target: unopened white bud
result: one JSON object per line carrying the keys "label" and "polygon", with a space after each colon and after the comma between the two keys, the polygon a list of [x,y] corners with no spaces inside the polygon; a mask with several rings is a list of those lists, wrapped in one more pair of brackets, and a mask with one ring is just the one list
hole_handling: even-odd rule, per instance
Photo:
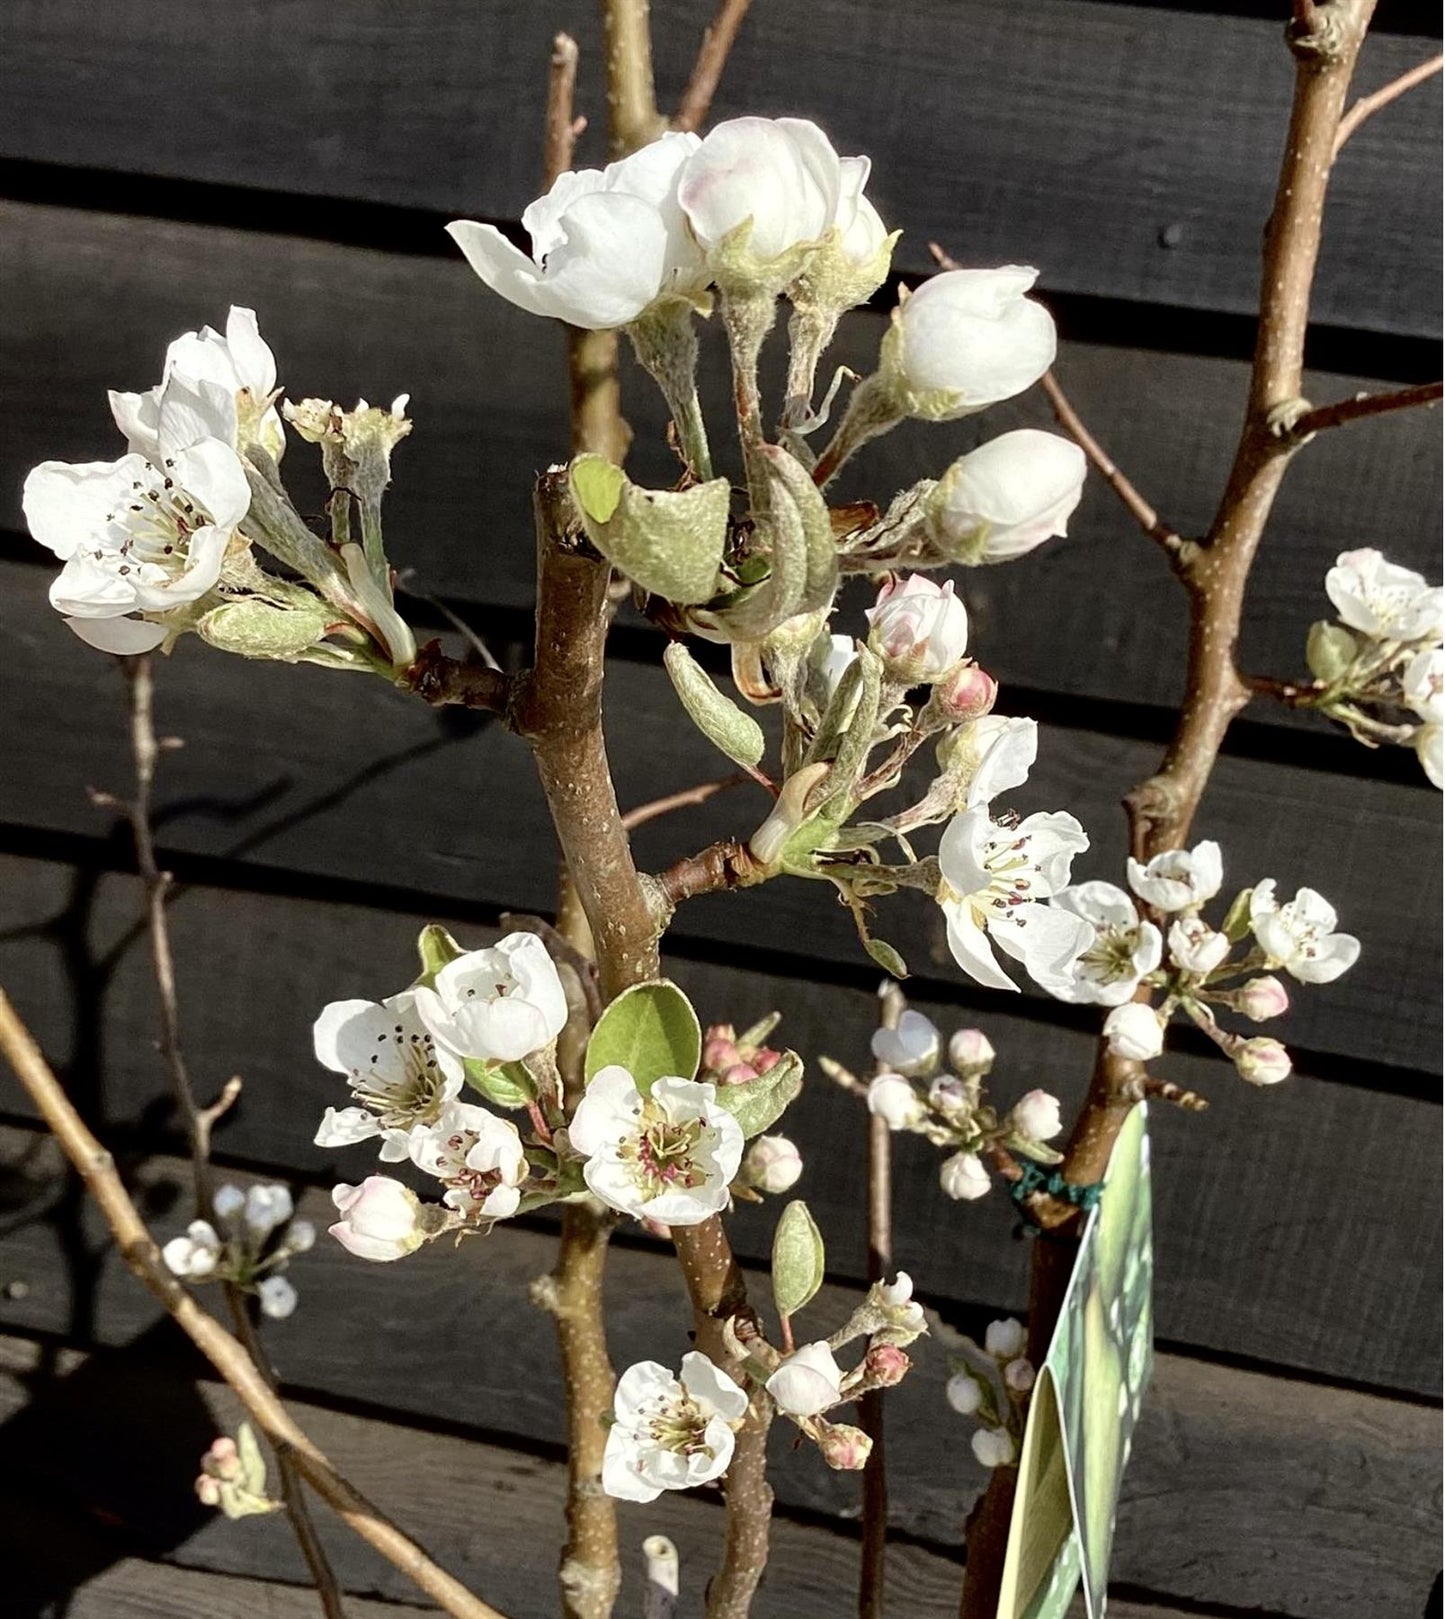
{"label": "unopened white bud", "polygon": [[891,1130],[898,1131],[908,1129],[922,1121],[926,1111],[921,1100],[910,1082],[898,1073],[886,1073],[877,1076],[869,1084],[867,1102],[870,1113],[886,1120]]}
{"label": "unopened white bud", "polygon": [[960,1415],[971,1416],[977,1412],[982,1402],[982,1388],[976,1377],[966,1370],[951,1375],[945,1386],[945,1397],[951,1408]]}
{"label": "unopened white bud", "polygon": [[1159,1055],[1163,1049],[1163,1028],[1153,1007],[1137,1002],[1128,1002],[1112,1010],[1104,1022],[1104,1031],[1110,1052],[1126,1059],[1137,1061],[1147,1061]]}
{"label": "unopened white bud", "polygon": [[1013,1318],[1004,1318],[991,1323],[986,1330],[985,1347],[989,1354],[1000,1360],[1010,1360],[1022,1353],[1026,1342],[1026,1332],[1022,1323]]}
{"label": "unopened white bud", "polygon": [[949,1062],[957,1072],[965,1077],[987,1072],[996,1059],[995,1050],[983,1031],[975,1028],[965,1028],[955,1032],[950,1039],[948,1047]]}
{"label": "unopened white bud", "polygon": [[975,1153],[958,1152],[945,1159],[940,1168],[940,1184],[945,1194],[954,1200],[973,1201],[985,1196],[991,1189],[991,1179],[982,1161]]}
{"label": "unopened white bud", "polygon": [[1011,1125],[1020,1134],[1035,1142],[1048,1141],[1059,1134],[1063,1127],[1059,1100],[1041,1089],[1034,1089],[1024,1095],[1015,1105],[1010,1116]]}
{"label": "unopened white bud", "polygon": [[801,1175],[803,1164],[799,1150],[788,1138],[776,1135],[761,1135],[753,1141],[742,1162],[742,1178],[756,1191],[774,1195],[786,1192],[794,1186]]}
{"label": "unopened white bud", "polygon": [[1233,1052],[1236,1067],[1241,1077],[1251,1084],[1262,1087],[1278,1083],[1290,1076],[1292,1064],[1288,1051],[1279,1041],[1265,1037],[1255,1037],[1243,1041]]}
{"label": "unopened white bud", "polygon": [[971,1439],[971,1447],[976,1458],[984,1467],[993,1468],[1009,1465],[1014,1459],[1016,1453],[1013,1438],[1004,1428],[984,1428],[975,1432]]}

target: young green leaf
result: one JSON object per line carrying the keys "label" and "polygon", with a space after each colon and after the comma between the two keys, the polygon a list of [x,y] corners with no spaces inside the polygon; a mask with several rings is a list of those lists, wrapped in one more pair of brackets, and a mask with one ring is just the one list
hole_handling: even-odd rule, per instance
{"label": "young green leaf", "polygon": [[908,977],[907,964],[897,950],[885,941],[869,935],[864,941],[867,952],[874,962],[895,978],[901,980]]}
{"label": "young green leaf", "polygon": [[522,1109],[536,1097],[536,1086],[521,1062],[497,1063],[465,1058],[462,1064],[467,1083],[500,1108]]}
{"label": "young green leaf", "polygon": [[772,1278],[775,1303],[780,1316],[791,1316],[801,1309],[815,1296],[822,1284],[825,1266],[825,1252],[822,1238],[805,1202],[795,1199],[785,1207],[776,1228],[772,1253]]}
{"label": "young green leaf", "polygon": [[665,667],[680,700],[695,725],[719,750],[736,763],[748,767],[756,766],[762,757],[765,747],[764,733],[758,723],[723,694],[699,665],[683,642],[675,641],[669,644],[664,655]]}
{"label": "young green leaf", "polygon": [[786,1051],[774,1066],[754,1079],[742,1083],[718,1086],[716,1101],[737,1119],[745,1138],[751,1138],[769,1129],[801,1091],[803,1080],[803,1061],[795,1052]]}
{"label": "young green leaf", "polygon": [[422,967],[422,981],[429,984],[433,982],[437,973],[451,961],[465,953],[463,949],[446,928],[436,924],[430,924],[423,929],[418,937],[417,948]]}
{"label": "young green leaf", "polygon": [[617,1064],[627,1069],[645,1096],[656,1079],[664,1076],[695,1077],[701,1059],[702,1035],[698,1017],[686,995],[671,981],[659,980],[630,987],[607,1006],[592,1033],[585,1055],[585,1076],[589,1082],[600,1069]]}

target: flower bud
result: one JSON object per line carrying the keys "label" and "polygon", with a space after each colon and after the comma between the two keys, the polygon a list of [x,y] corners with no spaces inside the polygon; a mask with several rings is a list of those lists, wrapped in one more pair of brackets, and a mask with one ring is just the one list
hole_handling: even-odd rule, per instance
{"label": "flower bud", "polygon": [[940,586],[923,575],[915,574],[904,580],[895,577],[883,586],[873,607],[866,612],[871,628],[869,646],[883,661],[886,673],[893,679],[915,684],[933,683],[965,654],[968,634],[968,618],[963,602],[956,597],[951,579]]}
{"label": "flower bud", "polygon": [[215,1272],[222,1255],[222,1243],[214,1228],[207,1221],[197,1220],[189,1225],[185,1234],[168,1241],[162,1249],[162,1256],[167,1267],[173,1274],[199,1280]]}
{"label": "flower bud", "polygon": [[196,1478],[194,1485],[195,1493],[203,1505],[217,1508],[221,1502],[221,1487],[218,1479],[206,1473],[203,1473]]}
{"label": "flower bud", "polygon": [[869,1084],[867,1099],[869,1112],[886,1120],[891,1131],[907,1130],[923,1120],[926,1109],[909,1081],[896,1072],[877,1075]]}
{"label": "flower bud", "polygon": [[264,1241],[274,1229],[289,1220],[293,1211],[293,1203],[289,1188],[280,1184],[256,1184],[247,1189],[244,1217],[247,1228],[256,1239]]}
{"label": "flower bud", "polygon": [[303,1219],[295,1219],[290,1222],[283,1237],[282,1247],[287,1254],[298,1254],[308,1251],[315,1245],[316,1229],[311,1221]]}
{"label": "flower bud", "polygon": [[298,1298],[295,1286],[284,1276],[271,1276],[259,1281],[256,1289],[262,1313],[271,1319],[284,1319],[294,1312]]}
{"label": "flower bud", "polygon": [[1214,930],[1197,915],[1187,915],[1178,918],[1171,925],[1167,936],[1171,958],[1176,966],[1187,973],[1204,977],[1220,966],[1229,954],[1232,943],[1225,933]]}
{"label": "flower bud", "polygon": [[1159,1055],[1163,1049],[1163,1028],[1153,1007],[1137,1002],[1129,1002],[1113,1009],[1106,1018],[1103,1028],[1109,1050],[1117,1056],[1136,1061],[1147,1061]]}
{"label": "flower bud", "polygon": [[1016,1452],[1012,1436],[1003,1428],[983,1428],[972,1434],[971,1447],[977,1460],[988,1469],[1008,1465],[1014,1460]]}
{"label": "flower bud", "polygon": [[987,1073],[997,1057],[992,1044],[980,1029],[967,1028],[956,1031],[950,1039],[948,1048],[949,1062],[959,1074],[965,1077]]}
{"label": "flower bud", "polygon": [[817,1416],[840,1400],[842,1373],[827,1342],[819,1341],[805,1345],[786,1358],[767,1380],[767,1390],[782,1411],[791,1416],[804,1418]]}
{"label": "flower bud", "polygon": [[230,1436],[222,1435],[214,1440],[202,1458],[202,1467],[206,1474],[216,1479],[229,1482],[240,1478],[243,1470],[236,1443]]}
{"label": "flower bud", "polygon": [[864,1368],[867,1379],[877,1387],[892,1387],[901,1382],[911,1366],[911,1357],[901,1348],[892,1344],[882,1343],[870,1348],[865,1358]]}
{"label": "flower bud", "polygon": [[938,1076],[931,1084],[928,1097],[929,1106],[937,1112],[946,1116],[965,1113],[972,1108],[972,1100],[965,1082],[952,1074]]}
{"label": "flower bud", "polygon": [[860,1429],[852,1425],[827,1423],[820,1420],[817,1424],[819,1448],[827,1465],[835,1470],[860,1471],[866,1466],[872,1447],[872,1439]]}
{"label": "flower bud", "polygon": [[969,1371],[960,1371],[949,1378],[945,1387],[945,1396],[950,1407],[961,1415],[970,1416],[978,1411],[982,1402],[983,1390],[979,1380]]}
{"label": "flower bud", "polygon": [[1031,1390],[1036,1380],[1035,1368],[1028,1359],[1020,1357],[1009,1362],[1003,1369],[1003,1378],[1006,1385],[1016,1392],[1025,1393]]}
{"label": "flower bud", "polygon": [[1043,306],[1024,296],[1037,279],[1037,271],[1018,265],[995,269],[954,270],[935,275],[900,303],[885,347],[884,366],[893,373],[893,388],[907,397],[908,413],[930,420],[949,420],[1017,395],[1037,381],[1053,362],[1058,344],[1053,320]]}
{"label": "flower bud", "polygon": [[1318,621],[1311,626],[1307,639],[1306,659],[1310,672],[1316,679],[1331,685],[1343,676],[1357,655],[1358,647],[1356,640],[1345,627],[1329,621]]}
{"label": "flower bud", "polygon": [[1047,1141],[1058,1135],[1063,1128],[1059,1100],[1041,1089],[1034,1089],[1027,1093],[1015,1105],[1010,1115],[1010,1123],[1019,1134],[1037,1142]]}
{"label": "flower bud", "polygon": [[1238,1011],[1253,1021],[1263,1021],[1285,1014],[1290,1004],[1287,989],[1275,975],[1264,975],[1251,978],[1236,992],[1235,1005]]}
{"label": "flower bud", "polygon": [[937,1069],[940,1051],[940,1032],[926,1015],[910,1009],[902,1012],[898,1026],[892,1029],[881,1027],[873,1033],[871,1041],[872,1055],[891,1070],[906,1077],[926,1077]]}
{"label": "flower bud", "polygon": [[940,1184],[945,1194],[954,1200],[973,1201],[985,1196],[991,1189],[991,1179],[981,1159],[975,1153],[955,1152],[940,1165]]}
{"label": "flower bud", "polygon": [[784,1136],[762,1135],[754,1140],[743,1159],[742,1178],[757,1191],[776,1195],[787,1191],[795,1185],[801,1174],[803,1166],[801,1156],[796,1146]]}
{"label": "flower bud", "polygon": [[381,1262],[395,1261],[414,1251],[425,1240],[419,1199],[405,1185],[390,1177],[373,1175],[358,1186],[340,1184],[333,1188],[332,1200],[343,1217],[328,1230],[349,1252],[364,1259]]}
{"label": "flower bud", "polygon": [[1002,562],[1026,554],[1051,537],[1065,535],[1068,519],[1080,502],[1087,468],[1086,457],[1077,444],[1054,433],[1028,428],[1008,432],[979,446],[949,467],[928,501],[929,535],[943,554],[967,565]]}
{"label": "flower bud", "polygon": [[1256,1086],[1273,1085],[1287,1078],[1293,1069],[1288,1051],[1279,1041],[1265,1037],[1255,1037],[1243,1041],[1233,1052],[1236,1068],[1242,1078]]}
{"label": "flower bud", "polygon": [[985,1348],[990,1355],[1001,1360],[1010,1360],[1023,1353],[1026,1342],[1026,1332],[1022,1323],[1012,1317],[993,1321],[987,1328],[985,1338]]}
{"label": "flower bud", "polygon": [[992,711],[998,695],[998,682],[975,662],[966,659],[953,666],[935,685],[931,701],[938,713],[952,723],[965,723],[982,717]]}

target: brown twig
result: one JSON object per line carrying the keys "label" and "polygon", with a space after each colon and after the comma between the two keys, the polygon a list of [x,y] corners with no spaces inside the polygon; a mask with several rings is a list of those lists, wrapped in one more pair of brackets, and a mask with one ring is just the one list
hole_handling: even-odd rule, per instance
{"label": "brown twig", "polygon": [[439,640],[433,640],[420,648],[411,665],[398,676],[397,684],[433,706],[461,706],[506,717],[515,682],[512,677],[475,655],[459,661],[445,653]]}
{"label": "brown twig", "polygon": [[1316,433],[1354,421],[1406,409],[1433,405],[1439,402],[1445,389],[1445,383],[1438,381],[1373,395],[1365,394],[1309,410],[1295,420],[1288,430],[1292,439],[1301,442]]}
{"label": "brown twig", "polygon": [[613,158],[623,157],[655,139],[664,127],[656,106],[653,75],[649,0],[602,0],[606,55],[609,117],[609,149]]}
{"label": "brown twig", "polygon": [[1313,706],[1318,696],[1319,689],[1315,684],[1284,681],[1269,677],[1247,677],[1247,684],[1252,695],[1272,698],[1290,707],[1305,708]]}
{"label": "brown twig", "polygon": [[1445,64],[1445,56],[1438,54],[1418,64],[1375,92],[1358,99],[1340,121],[1333,145],[1332,155],[1336,157],[1346,143],[1366,120],[1411,89],[1427,81],[1440,72]]}
{"label": "brown twig", "polygon": [[719,793],[744,784],[751,779],[746,773],[737,773],[701,784],[637,806],[623,815],[622,826],[630,831],[677,810],[699,806]]}
{"label": "brown twig", "polygon": [[749,9],[751,0],[720,0],[718,10],[705,32],[689,81],[672,121],[672,129],[689,132],[698,130],[706,119],[719,81],[737,34]]}
{"label": "brown twig", "polygon": [[1125,1087],[1125,1094],[1130,1100],[1157,1099],[1169,1103],[1189,1112],[1202,1112],[1209,1108],[1208,1100],[1192,1090],[1180,1086],[1176,1083],[1147,1075],[1142,1075]]}
{"label": "brown twig", "polygon": [[[858,1596],[858,1619],[882,1619],[885,1604],[888,1497],[885,1445],[884,1391],[878,1388],[865,1393],[859,1401],[860,1424],[873,1442],[863,1477],[862,1539]],[[891,1132],[886,1119],[870,1112],[867,1116],[868,1281],[885,1281],[893,1267]],[[906,1003],[898,984],[889,978],[880,989],[879,1027],[896,1030]],[[887,1064],[878,1063],[877,1072],[884,1072]]]}
{"label": "brown twig", "polygon": [[280,1455],[285,1453],[302,1477],[348,1525],[455,1619],[505,1619],[497,1609],[470,1593],[342,1477],[308,1436],[299,1428],[242,1345],[202,1308],[170,1272],[123,1184],[111,1156],[82,1121],[7,996],[0,989],[0,1050],[84,1181],[111,1230],[125,1263],[178,1323],[234,1391]]}
{"label": "brown twig", "polygon": [[766,870],[751,854],[746,844],[736,839],[727,839],[714,844],[693,855],[684,857],[656,876],[654,880],[671,905],[705,894],[752,886],[765,880]]}
{"label": "brown twig", "polygon": [[576,118],[574,111],[575,89],[579,55],[576,41],[564,32],[555,36],[550,60],[544,136],[544,191],[549,190],[560,175],[571,168],[576,140],[585,127],[585,119]]}
{"label": "brown twig", "polygon": [[[183,1052],[174,959],[168,930],[167,899],[172,877],[157,864],[151,815],[155,770],[161,749],[154,726],[154,678],[149,654],[117,660],[128,687],[130,738],[135,770],[135,791],[130,799],[96,795],[121,811],[129,822],[146,899],[147,926],[161,1025],[158,1047],[169,1078],[173,1100],[184,1124],[190,1149],[196,1218],[215,1220],[210,1155],[213,1126],[234,1102],[241,1089],[241,1080],[233,1075],[212,1105],[199,1106]],[[345,1609],[335,1576],[315,1528],[296,1470],[284,1447],[274,1454],[286,1514],[314,1583],[325,1619],[345,1619]],[[260,1375],[274,1388],[275,1374],[250,1314],[247,1295],[229,1280],[222,1289],[239,1337]]]}

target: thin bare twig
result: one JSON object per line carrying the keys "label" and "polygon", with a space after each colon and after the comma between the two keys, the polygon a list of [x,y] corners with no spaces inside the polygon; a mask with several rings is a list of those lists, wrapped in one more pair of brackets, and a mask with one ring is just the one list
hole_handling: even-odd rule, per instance
{"label": "thin bare twig", "polygon": [[[884,1390],[874,1388],[859,1400],[860,1424],[873,1442],[863,1476],[862,1540],[858,1595],[858,1619],[882,1619],[885,1605],[888,1498],[885,1445]],[[870,1282],[885,1281],[893,1265],[891,1132],[886,1119],[870,1112],[867,1116],[868,1278]],[[879,1027],[896,1030],[906,1003],[898,984],[889,978],[880,989]],[[876,1072],[884,1072],[887,1065],[879,1061]]]}
{"label": "thin bare twig", "polygon": [[1437,54],[1407,71],[1375,92],[1359,98],[1340,120],[1333,147],[1333,156],[1337,157],[1344,145],[1371,116],[1413,88],[1427,81],[1440,72],[1445,64],[1445,56]]}
{"label": "thin bare twig", "polygon": [[0,989],[0,1050],[84,1181],[111,1230],[127,1266],[167,1310],[235,1392],[279,1454],[285,1453],[308,1484],[363,1538],[455,1619],[506,1619],[498,1610],[466,1590],[347,1481],[296,1423],[242,1345],[202,1308],[166,1267],[158,1249],[121,1180],[111,1156],[83,1122],[6,995]]}
{"label": "thin bare twig", "polygon": [[[134,795],[128,802],[106,794],[106,800],[124,813],[132,830],[138,870],[145,889],[148,932],[161,1021],[159,1047],[170,1081],[173,1099],[186,1129],[190,1150],[197,1219],[215,1219],[210,1159],[212,1127],[239,1096],[242,1080],[233,1075],[215,1102],[204,1108],[198,1104],[182,1047],[174,958],[168,930],[167,901],[171,875],[160,869],[156,856],[151,814],[155,769],[161,749],[155,732],[153,667],[149,654],[117,660],[128,686],[130,736],[135,769]],[[274,1453],[286,1513],[314,1583],[325,1619],[345,1619],[345,1609],[336,1579],[316,1531],[299,1477],[285,1448]],[[276,1377],[249,1311],[247,1296],[228,1280],[222,1286],[237,1334],[261,1376],[274,1388]]]}
{"label": "thin bare twig", "polygon": [[1289,437],[1300,442],[1317,432],[1371,417],[1406,409],[1430,406],[1440,402],[1445,383],[1437,381],[1372,395],[1365,394],[1309,410],[1293,422],[1289,429]]}
{"label": "thin bare twig", "polygon": [[576,41],[564,32],[555,36],[550,60],[544,143],[544,191],[549,190],[559,176],[571,168],[576,140],[586,126],[586,120],[575,117],[574,102],[579,52]]}
{"label": "thin bare twig", "polygon": [[704,34],[690,79],[672,121],[674,130],[690,132],[699,129],[707,117],[714,94],[737,34],[749,9],[751,0],[720,0],[718,10]]}
{"label": "thin bare twig", "polygon": [[717,794],[743,784],[751,779],[746,773],[735,773],[637,806],[622,816],[622,827],[630,831],[677,810],[701,805]]}

